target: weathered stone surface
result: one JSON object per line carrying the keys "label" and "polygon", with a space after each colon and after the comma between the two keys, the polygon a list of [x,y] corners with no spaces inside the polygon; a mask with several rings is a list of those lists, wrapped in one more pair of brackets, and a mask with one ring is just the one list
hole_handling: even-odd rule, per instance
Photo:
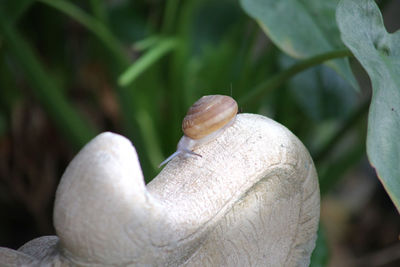
{"label": "weathered stone surface", "polygon": [[136,151],[127,139],[117,134],[105,133],[99,135],[83,148],[66,169],[57,191],[54,212],[54,221],[57,237],[43,237],[30,241],[17,251],[0,247],[0,261],[6,266],[36,265],[83,266],[307,266],[314,247],[319,218],[319,190],[316,172],[311,158],[302,143],[286,128],[270,119],[254,114],[239,114],[232,126],[216,139],[196,149],[202,157],[178,157],[172,160],[152,182],[145,186]]}

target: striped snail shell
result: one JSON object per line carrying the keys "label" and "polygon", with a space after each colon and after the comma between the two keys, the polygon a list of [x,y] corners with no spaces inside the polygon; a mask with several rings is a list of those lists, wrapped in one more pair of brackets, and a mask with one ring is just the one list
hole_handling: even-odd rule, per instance
{"label": "striped snail shell", "polygon": [[182,123],[182,128],[184,135],[180,140],[177,147],[177,151],[160,164],[160,167],[165,164],[178,155],[191,155],[202,156],[192,151],[195,148],[200,145],[210,141],[217,137],[225,128],[231,125],[238,111],[238,106],[235,100],[231,97],[223,95],[209,95],[207,96],[203,96],[190,107]]}

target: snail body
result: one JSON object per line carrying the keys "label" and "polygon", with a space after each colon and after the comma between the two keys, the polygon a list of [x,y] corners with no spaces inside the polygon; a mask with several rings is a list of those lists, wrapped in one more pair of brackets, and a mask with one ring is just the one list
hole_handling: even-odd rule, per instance
{"label": "snail body", "polygon": [[231,97],[223,95],[209,95],[207,96],[203,96],[190,107],[182,123],[183,136],[178,143],[176,152],[175,152],[160,164],[160,167],[179,155],[189,155],[202,156],[192,151],[193,149],[214,139],[228,127],[232,124],[238,111],[238,106],[235,100]]}

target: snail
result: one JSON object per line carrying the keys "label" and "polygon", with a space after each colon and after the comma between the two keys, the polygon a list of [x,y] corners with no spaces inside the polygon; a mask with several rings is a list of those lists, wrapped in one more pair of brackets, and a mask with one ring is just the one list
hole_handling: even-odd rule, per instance
{"label": "snail", "polygon": [[238,111],[238,106],[236,101],[231,97],[223,95],[209,95],[202,97],[193,104],[189,109],[182,123],[183,136],[178,143],[176,152],[175,152],[160,164],[159,167],[163,166],[178,155],[193,155],[201,157],[201,155],[194,152],[192,150],[200,145],[210,141],[217,137],[225,129],[232,124]]}

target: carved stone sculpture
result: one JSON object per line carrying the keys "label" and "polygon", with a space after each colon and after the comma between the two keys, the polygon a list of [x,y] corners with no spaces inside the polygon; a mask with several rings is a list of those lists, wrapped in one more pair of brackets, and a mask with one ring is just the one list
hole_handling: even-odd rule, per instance
{"label": "carved stone sculpture", "polygon": [[57,189],[54,211],[54,223],[57,235],[38,238],[29,242],[16,251],[0,247],[0,262],[6,266],[36,265],[75,266],[307,266],[315,243],[319,217],[319,192],[317,176],[311,157],[300,141],[286,128],[270,119],[254,114],[238,114],[234,123],[217,138],[197,148],[195,152],[203,156],[179,156],[173,159],[153,181],[145,186],[136,150],[126,138],[112,133],[102,133],[84,147],[68,166]]}

